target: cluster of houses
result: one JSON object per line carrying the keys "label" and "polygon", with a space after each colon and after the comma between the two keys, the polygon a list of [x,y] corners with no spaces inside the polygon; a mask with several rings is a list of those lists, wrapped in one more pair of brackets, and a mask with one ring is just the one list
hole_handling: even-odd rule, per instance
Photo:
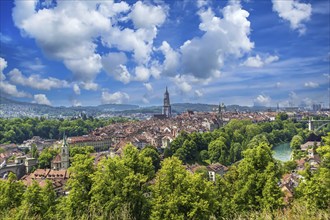
{"label": "cluster of houses", "polygon": [[186,170],[192,173],[198,172],[198,170],[205,170],[207,173],[208,179],[213,182],[217,181],[216,180],[217,175],[223,176],[228,170],[228,167],[225,166],[219,163],[215,163],[207,166],[203,166],[198,164],[190,165],[186,165]]}
{"label": "cluster of houses", "polygon": [[95,150],[98,152],[112,148],[112,150],[120,152],[123,146],[130,143],[141,149],[148,145],[154,146],[160,151],[168,147],[173,140],[183,131],[187,132],[187,133],[212,131],[227,123],[232,119],[247,119],[255,122],[275,120],[276,113],[272,112],[250,113],[240,113],[224,112],[221,122],[217,113],[211,112],[193,112],[189,111],[175,117],[165,118],[160,119],[154,118],[147,120],[135,122],[118,123],[96,129],[88,135],[68,138],[68,143],[72,146],[94,146]]}
{"label": "cluster of houses", "polygon": [[[68,170],[69,166],[69,147],[78,146],[93,146],[95,150],[95,164],[97,164],[101,158],[121,153],[123,148],[126,144],[130,143],[142,150],[146,145],[151,145],[157,148],[160,152],[169,147],[171,142],[183,131],[188,133],[212,131],[227,123],[232,119],[237,119],[241,120],[246,119],[256,122],[276,120],[275,119],[277,113],[273,112],[246,113],[222,112],[221,117],[216,112],[193,112],[189,111],[174,117],[165,117],[161,119],[156,117],[149,120],[121,123],[117,123],[104,127],[96,129],[87,135],[65,138],[61,142],[54,140],[44,140],[39,137],[35,137],[26,141],[20,146],[14,145],[9,145],[3,146],[5,153],[0,153],[0,178],[8,171],[19,173],[18,177],[27,185],[31,185],[33,181],[37,181],[41,186],[45,185],[47,180],[51,181],[55,190],[59,194],[65,194],[64,185],[70,177]],[[288,203],[293,196],[293,189],[297,186],[299,181],[303,177],[297,172],[306,168],[304,164],[309,163],[312,171],[317,169],[320,163],[320,158],[314,151],[315,142],[308,142],[301,146],[301,150],[306,152],[306,157],[296,161],[298,167],[292,173],[284,175],[282,180],[280,186],[285,195]],[[34,144],[39,150],[51,146],[55,146],[60,147],[60,153],[51,161],[51,169],[35,169],[38,160],[27,155],[23,155],[19,148],[31,148]],[[217,163],[206,166],[194,165],[185,166],[187,170],[193,173],[202,168],[206,171],[210,181],[215,181],[217,174],[223,176],[228,170],[227,166]],[[13,156],[17,159],[11,164],[6,164],[6,159]]]}
{"label": "cluster of houses", "polygon": [[315,142],[309,141],[302,145],[301,144],[300,150],[304,152],[305,152],[306,156],[298,160],[295,160],[297,166],[296,167],[291,173],[284,174],[279,185],[280,185],[281,189],[285,196],[284,200],[285,200],[286,204],[290,202],[294,196],[294,188],[296,188],[301,180],[304,178],[303,176],[298,173],[306,169],[306,165],[308,164],[310,168],[309,168],[311,172],[313,172],[317,170],[321,162],[321,158],[317,153],[316,155],[315,149],[320,146],[321,142]]}
{"label": "cluster of houses", "polygon": [[36,169],[34,172],[24,176],[21,179],[26,186],[28,186],[32,185],[33,181],[36,181],[41,187],[45,186],[47,182],[46,183],[47,180],[51,182],[55,191],[58,195],[63,194],[65,193],[65,189],[64,187],[66,183],[70,176],[68,170],[66,169],[59,170],[47,169]]}
{"label": "cluster of houses", "polygon": [[52,139],[44,139],[38,136],[33,136],[31,139],[23,141],[23,143],[17,147],[21,149],[28,148],[26,149],[31,149],[33,145],[35,145],[39,151],[47,147],[53,146],[57,141],[58,140]]}

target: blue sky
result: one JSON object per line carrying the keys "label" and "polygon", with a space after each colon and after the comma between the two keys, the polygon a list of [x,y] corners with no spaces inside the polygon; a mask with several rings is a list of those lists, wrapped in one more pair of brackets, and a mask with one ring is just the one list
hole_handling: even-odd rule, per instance
{"label": "blue sky", "polygon": [[161,105],[165,87],[168,86],[172,103],[186,102],[199,103],[218,103],[247,105],[284,106],[310,105],[322,103],[327,107],[329,103],[330,33],[330,3],[326,0],[309,1],[295,0],[204,1],[187,0],[179,1],[148,0],[144,1],[67,1],[45,0],[39,1],[5,0],[0,2],[1,6],[0,47],[1,94],[16,100],[59,106],[96,105],[110,103],[128,103],[142,105]]}

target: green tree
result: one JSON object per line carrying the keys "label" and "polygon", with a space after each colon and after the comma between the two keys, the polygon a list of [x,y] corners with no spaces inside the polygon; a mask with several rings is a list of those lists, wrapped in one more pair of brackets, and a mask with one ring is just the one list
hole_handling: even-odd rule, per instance
{"label": "green tree", "polygon": [[288,115],[286,113],[282,112],[280,114],[279,112],[276,116],[276,120],[278,120],[283,121],[288,119]]}
{"label": "green tree", "polygon": [[95,150],[93,146],[72,146],[74,147],[70,147],[69,150],[70,157],[73,157],[78,154],[89,154],[95,152]]}
{"label": "green tree", "polygon": [[32,185],[28,186],[23,196],[22,205],[20,206],[17,214],[20,219],[33,218],[50,219],[55,215],[56,209],[55,211],[56,199],[56,194],[50,181],[46,180],[45,186],[41,187],[39,185],[36,181],[33,181]]}
{"label": "green tree", "polygon": [[0,212],[14,208],[16,208],[21,204],[22,198],[25,188],[21,181],[17,181],[16,175],[11,172],[10,172],[7,180],[4,180],[0,179]]}
{"label": "green tree", "polygon": [[296,169],[297,165],[297,163],[293,160],[288,160],[290,161],[286,161],[283,165],[283,172],[286,173],[290,172],[295,169]]}
{"label": "green tree", "polygon": [[154,167],[155,172],[159,170],[160,166],[160,156],[156,149],[154,148],[156,147],[150,146],[146,146],[143,150],[142,148],[141,154],[146,157],[150,157],[152,161],[152,163]]}
{"label": "green tree", "polygon": [[305,172],[305,181],[301,181],[299,185],[296,190],[296,194],[298,199],[307,206],[310,210],[319,209],[325,209],[325,210],[330,208],[330,163],[329,165],[330,159],[330,133],[322,139],[326,145],[318,148],[317,151],[320,155],[322,159],[321,167],[314,173],[309,172]]}
{"label": "green tree", "polygon": [[211,162],[219,162],[223,164],[225,164],[227,163],[226,156],[226,148],[227,148],[224,142],[220,139],[216,139],[209,144],[208,151]]}
{"label": "green tree", "polygon": [[69,194],[62,202],[66,203],[61,207],[64,207],[64,213],[68,216],[74,217],[78,217],[88,212],[89,205],[91,196],[89,192],[90,192],[92,185],[92,175],[94,172],[94,164],[93,166],[94,159],[88,155],[81,154],[77,154],[73,159],[73,161],[69,170],[70,174],[70,178],[67,183],[65,187],[69,190]]}
{"label": "green tree", "polygon": [[246,134],[248,139],[252,139],[255,136],[261,133],[261,131],[262,131],[260,126],[256,124],[249,124],[251,125],[247,125],[246,128]]}
{"label": "green tree", "polygon": [[38,150],[36,144],[32,144],[31,149],[31,154],[32,158],[38,158],[39,155]]}
{"label": "green tree", "polygon": [[209,159],[209,155],[207,150],[202,150],[200,153],[200,157],[202,161],[208,160]]}
{"label": "green tree", "polygon": [[297,150],[295,149],[300,149],[300,147],[303,142],[303,138],[299,135],[295,135],[294,137],[293,135],[292,141],[291,139],[290,146],[291,148]]}
{"label": "green tree", "polygon": [[272,152],[268,144],[262,143],[243,152],[244,157],[237,166],[234,172],[236,172],[236,181],[233,181],[233,188],[234,192],[233,199],[233,208],[239,211],[244,211],[260,209],[260,208],[267,209],[272,209],[280,207],[282,204],[282,194],[277,184],[281,173],[279,166],[272,156]]}
{"label": "green tree", "polygon": [[153,167],[151,157],[146,156],[142,153],[139,153],[135,147],[131,145],[127,145],[124,149],[124,154],[122,158],[116,157],[102,160],[99,165],[93,177],[93,185],[90,193],[91,197],[91,210],[96,213],[97,216],[104,216],[108,219],[112,213],[116,216],[120,215],[124,207],[128,207],[130,215],[137,219],[146,219],[149,215],[149,199],[145,196],[150,194],[147,186],[147,182],[150,181],[153,176]]}
{"label": "green tree", "polygon": [[24,192],[22,204],[19,209],[19,210],[18,214],[20,218],[28,218],[26,217],[33,218],[31,217],[38,218],[42,218],[44,210],[46,207],[44,206],[41,187],[39,185],[36,181],[33,181],[32,185],[27,187],[26,191]]}
{"label": "green tree", "polygon": [[43,212],[44,218],[49,219],[54,218],[52,217],[56,214],[56,210],[55,208],[57,201],[56,203],[57,196],[56,198],[56,193],[54,190],[52,182],[48,180],[46,180],[46,184],[41,190],[42,197],[43,203]]}
{"label": "green tree", "polygon": [[204,179],[201,174],[189,174],[182,165],[180,160],[175,157],[165,159],[162,163],[162,167],[156,175],[156,181],[152,188],[153,195],[152,204],[151,219],[210,219],[217,204],[215,198],[214,191],[212,183]]}
{"label": "green tree", "polygon": [[304,182],[300,182],[299,186],[296,189],[296,194],[298,199],[301,203],[306,204],[307,207],[312,210],[315,209],[329,209],[330,207],[330,169],[323,167],[321,167],[310,179],[306,179]]}
{"label": "green tree", "polygon": [[52,159],[59,153],[59,151],[55,149],[51,148],[46,148],[41,151],[41,152],[38,159],[39,163],[39,168],[43,168],[42,169],[46,168],[50,168]]}
{"label": "green tree", "polygon": [[146,157],[143,153],[142,155],[137,148],[131,144],[129,144],[124,147],[122,160],[123,158],[125,165],[129,167],[135,174],[139,173],[145,175],[150,181],[154,176],[154,169],[152,164],[152,160],[150,157]]}
{"label": "green tree", "polygon": [[322,162],[322,166],[327,168],[330,169],[330,133],[329,131],[328,135],[322,138],[324,142],[325,145],[323,146],[318,147],[316,151],[321,156]]}
{"label": "green tree", "polygon": [[174,156],[181,160],[181,161],[185,161],[186,152],[185,152],[183,148],[179,148],[179,150],[178,148],[174,154]]}

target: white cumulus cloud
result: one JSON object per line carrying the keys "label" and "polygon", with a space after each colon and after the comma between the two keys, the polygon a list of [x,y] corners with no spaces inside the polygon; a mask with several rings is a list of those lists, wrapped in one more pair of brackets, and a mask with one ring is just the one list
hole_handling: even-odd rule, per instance
{"label": "white cumulus cloud", "polygon": [[19,91],[15,85],[13,85],[6,81],[1,81],[0,84],[0,91],[4,93],[5,94],[15,97],[21,98],[24,97],[31,97],[31,94],[27,93],[23,91]]}
{"label": "white cumulus cloud", "polygon": [[81,91],[80,92],[80,88],[78,84],[74,84],[73,86],[73,90],[76,95],[80,95]]}
{"label": "white cumulus cloud", "polygon": [[151,75],[151,73],[149,69],[145,67],[141,66],[137,66],[135,69],[135,80],[144,82],[149,80],[149,79]]}
{"label": "white cumulus cloud", "polygon": [[101,100],[103,104],[121,104],[126,103],[129,99],[129,95],[127,93],[123,92],[119,92],[119,91],[114,93],[110,93],[106,91],[103,91],[102,94]]}
{"label": "white cumulus cloud", "polygon": [[279,60],[279,57],[275,55],[276,56],[271,55],[271,56],[266,57],[264,61],[265,64],[270,64],[271,63]]}
{"label": "white cumulus cloud", "polygon": [[272,0],[273,6],[273,10],[278,13],[279,17],[290,22],[290,27],[295,30],[298,30],[300,34],[301,34],[305,33],[306,29],[305,25],[303,23],[304,21],[308,21],[310,19],[312,12],[312,8],[311,4],[298,2],[300,1],[298,0]]}
{"label": "white cumulus cloud", "polygon": [[4,75],[3,71],[7,66],[7,62],[4,58],[0,57],[0,80],[2,81],[6,79],[5,75]]}
{"label": "white cumulus cloud", "polygon": [[163,41],[161,46],[159,49],[163,54],[165,58],[164,62],[163,63],[163,74],[167,75],[172,76],[176,75],[178,67],[179,67],[180,57],[179,53],[178,53],[172,49],[170,45],[165,41]]}
{"label": "white cumulus cloud", "polygon": [[100,70],[101,66],[101,56],[95,53],[97,45],[93,42],[95,38],[101,35],[105,31],[109,30],[110,24],[110,20],[105,16],[96,10],[97,6],[97,2],[78,1],[69,2],[65,1],[58,1],[56,7],[50,8],[44,8],[41,10],[35,10],[37,1],[21,1],[17,0],[13,9],[13,19],[16,26],[20,29],[24,36],[34,38],[45,54],[56,59],[63,61],[67,68],[72,71],[76,79],[89,81],[93,80]]}
{"label": "white cumulus cloud", "polygon": [[319,86],[319,84],[315,82],[313,82],[309,81],[311,82],[307,82],[303,85],[306,87],[311,88],[318,88]]}
{"label": "white cumulus cloud", "polygon": [[147,5],[143,3],[140,0],[133,5],[132,11],[129,16],[132,20],[135,27],[138,28],[152,28],[155,26],[159,26],[163,24],[166,18],[166,11],[163,7],[159,5],[157,6]]}
{"label": "white cumulus cloud", "polygon": [[77,59],[68,59],[64,60],[64,63],[68,69],[70,69],[73,73],[75,77],[75,79],[79,80],[88,81],[93,80],[102,67],[101,60],[101,56],[98,54],[95,54],[88,56]]}
{"label": "white cumulus cloud", "polygon": [[91,90],[96,91],[99,87],[100,86],[96,83],[92,82],[82,82],[81,84],[80,82],[80,87],[86,90]]}
{"label": "white cumulus cloud", "polygon": [[242,64],[249,67],[262,67],[263,65],[263,63],[259,55],[254,56],[256,57],[250,57]]}
{"label": "white cumulus cloud", "polygon": [[125,65],[127,61],[127,57],[126,57],[125,53],[121,52],[117,53],[110,53],[102,57],[102,63],[103,67],[107,73],[107,74],[111,76],[115,79],[124,83],[125,84],[129,83],[131,80],[131,76]]}
{"label": "white cumulus cloud", "polygon": [[270,56],[266,57],[263,59],[258,55],[254,56],[256,57],[248,57],[247,59],[242,65],[249,67],[253,67],[258,68],[262,67],[266,64],[269,64],[278,60],[280,58],[277,56]]}
{"label": "white cumulus cloud", "polygon": [[51,77],[45,78],[41,78],[39,75],[35,74],[28,77],[24,76],[21,72],[21,71],[15,68],[16,69],[11,70],[8,74],[12,83],[40,90],[50,90],[56,88],[65,88],[69,87],[69,86],[68,82],[64,80],[60,80],[56,78]]}
{"label": "white cumulus cloud", "polygon": [[185,94],[191,91],[192,89],[192,87],[189,83],[187,78],[177,75],[173,78],[173,80],[174,82],[177,87],[180,91],[181,92]]}
{"label": "white cumulus cloud", "polygon": [[1,93],[3,93],[13,97],[19,97],[17,98],[26,97],[31,97],[31,94],[27,93],[23,91],[19,91],[16,86],[12,84],[6,80],[6,76],[4,75],[3,71],[7,66],[7,62],[4,58],[0,57],[0,89]]}
{"label": "white cumulus cloud", "polygon": [[250,51],[254,47],[254,43],[250,41],[249,37],[250,31],[250,23],[248,19],[249,13],[245,10],[241,8],[240,4],[235,1],[230,1],[229,5],[223,8],[222,13],[222,18],[215,15],[210,7],[206,10],[200,9],[199,14],[201,21],[199,28],[206,33],[201,37],[197,37],[187,41],[181,46],[180,51],[182,55],[182,67],[185,74],[193,75],[197,78],[201,78],[220,77],[220,69],[223,67],[225,60],[228,56],[235,57],[240,57],[245,53]]}
{"label": "white cumulus cloud", "polygon": [[150,92],[154,89],[153,88],[151,84],[152,83],[144,83],[145,88]]}
{"label": "white cumulus cloud", "polygon": [[270,105],[271,100],[270,96],[264,95],[265,94],[261,94],[257,96],[254,100],[254,105],[259,106],[266,106]]}
{"label": "white cumulus cloud", "polygon": [[51,105],[51,103],[48,99],[45,94],[35,94],[34,97],[34,101],[32,102],[39,104],[47,105]]}
{"label": "white cumulus cloud", "polygon": [[200,90],[195,90],[195,96],[199,98],[203,96],[205,94]]}

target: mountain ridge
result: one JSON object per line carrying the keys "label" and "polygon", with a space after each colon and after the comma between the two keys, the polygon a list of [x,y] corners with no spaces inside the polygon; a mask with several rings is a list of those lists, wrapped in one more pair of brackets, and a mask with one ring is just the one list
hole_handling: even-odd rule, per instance
{"label": "mountain ridge", "polygon": [[[162,105],[146,106],[142,107],[138,105],[128,104],[103,104],[96,106],[51,106],[34,103],[23,102],[10,99],[4,96],[0,96],[0,106],[1,108],[0,117],[6,117],[10,115],[21,112],[28,115],[38,116],[39,115],[49,115],[54,117],[61,116],[73,116],[81,114],[82,112],[92,116],[96,116],[102,114],[108,114],[112,113],[119,114],[136,114],[140,113],[151,114],[157,114],[161,113],[162,109]],[[175,103],[171,104],[173,113],[179,114],[188,110],[204,112],[217,111],[218,105],[213,104],[195,103],[189,103]],[[229,105],[225,107],[227,111],[262,111],[267,109],[267,107],[253,107],[234,105]]]}

